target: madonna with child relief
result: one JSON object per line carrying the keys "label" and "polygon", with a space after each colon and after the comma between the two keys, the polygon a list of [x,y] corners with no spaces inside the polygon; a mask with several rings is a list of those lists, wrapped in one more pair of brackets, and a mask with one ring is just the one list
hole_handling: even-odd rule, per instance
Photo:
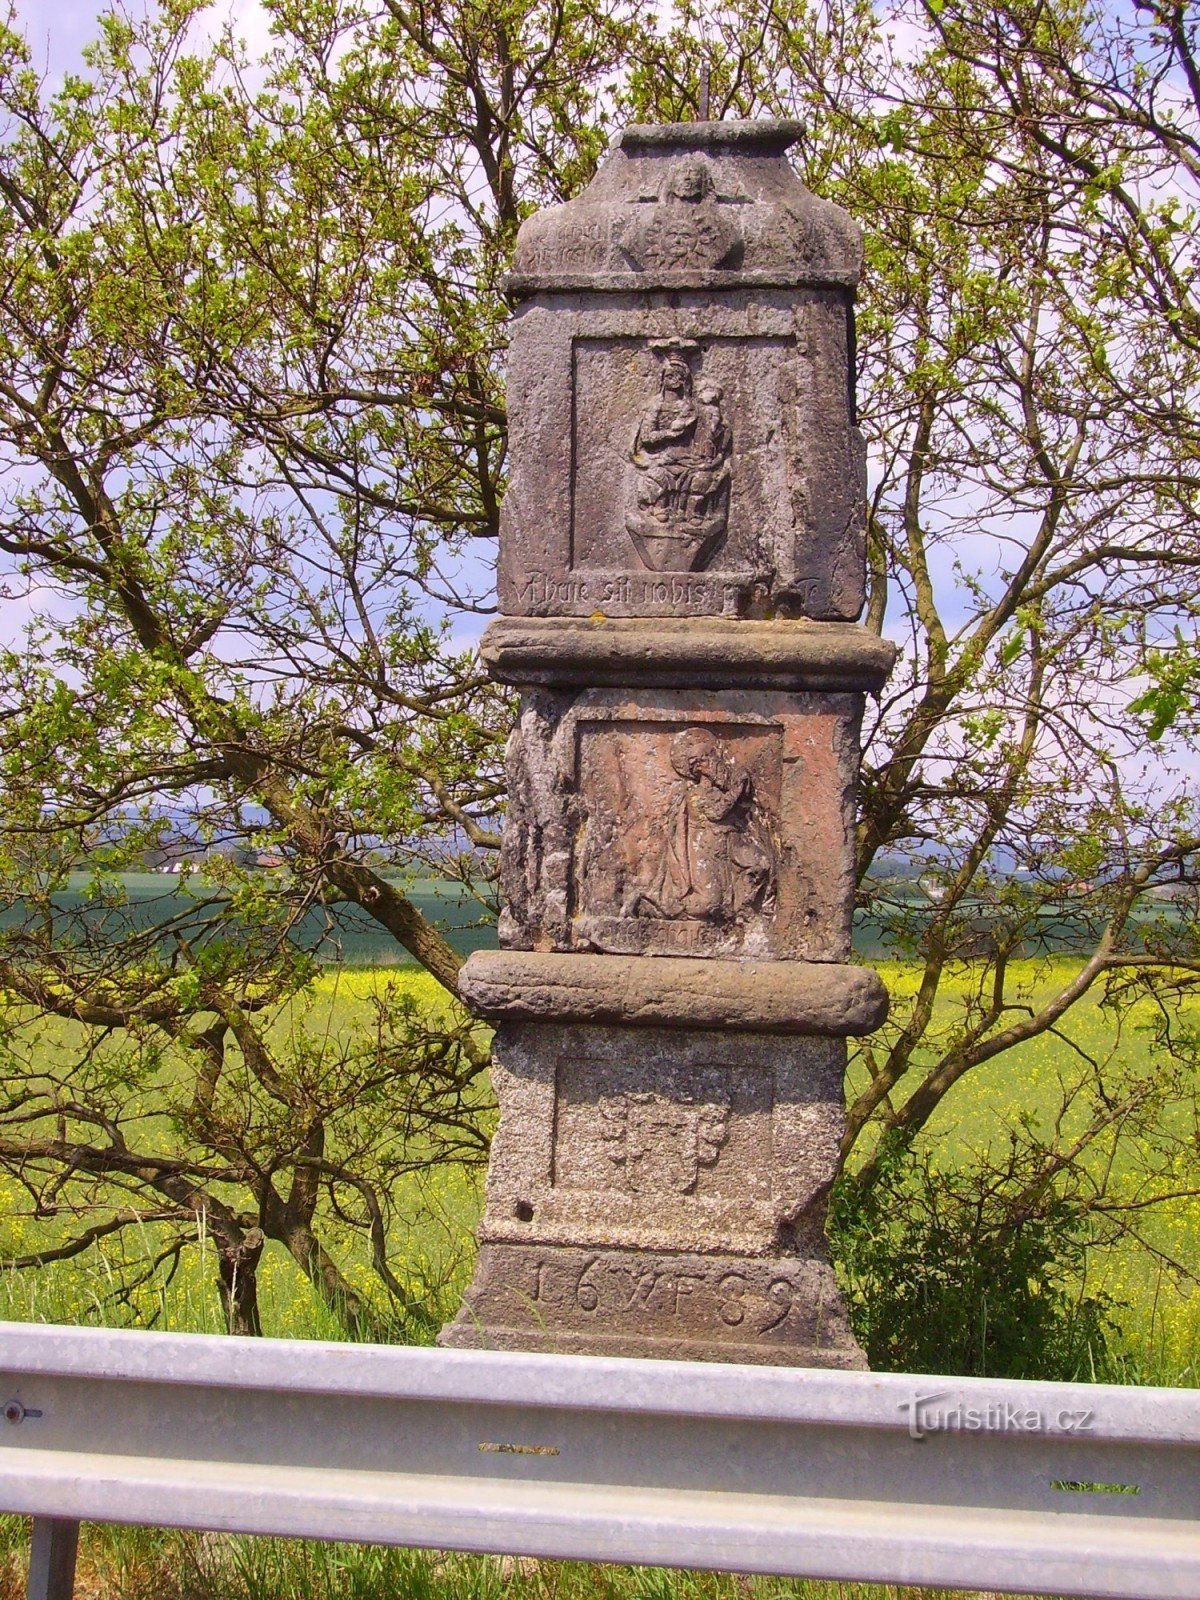
{"label": "madonna with child relief", "polygon": [[732,436],[722,410],[723,392],[718,384],[695,381],[689,355],[699,349],[691,340],[652,341],[661,361],[657,393],[641,415],[631,449],[625,525],[644,564],[653,571],[693,571],[706,566],[725,534],[728,522]]}

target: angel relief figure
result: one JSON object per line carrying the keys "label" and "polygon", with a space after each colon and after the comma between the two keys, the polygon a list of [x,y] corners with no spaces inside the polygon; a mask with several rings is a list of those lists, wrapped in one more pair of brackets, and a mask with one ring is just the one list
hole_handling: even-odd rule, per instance
{"label": "angel relief figure", "polygon": [[697,388],[685,350],[695,348],[683,341],[666,345],[656,395],[639,420],[630,454],[631,471],[625,524],[644,564],[653,571],[691,571],[705,565],[724,536],[728,521],[732,436],[722,410],[723,392],[717,384],[703,383]]}
{"label": "angel relief figure", "polygon": [[676,735],[670,747],[670,763],[679,780],[669,802],[661,853],[640,886],[629,891],[621,912],[626,917],[701,920],[721,924],[737,923],[754,913],[770,915],[775,911],[779,857],[773,827],[756,796],[752,774],[732,756],[725,743],[708,729],[693,728]]}

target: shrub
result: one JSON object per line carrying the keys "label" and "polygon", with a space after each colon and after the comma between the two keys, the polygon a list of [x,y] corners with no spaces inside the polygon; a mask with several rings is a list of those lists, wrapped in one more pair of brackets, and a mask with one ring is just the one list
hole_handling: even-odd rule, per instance
{"label": "shrub", "polygon": [[1033,1151],[1013,1137],[1006,1157],[998,1162],[987,1156],[952,1170],[937,1170],[928,1154],[917,1154],[897,1141],[883,1152],[877,1179],[867,1187],[843,1176],[832,1197],[829,1232],[856,1334],[873,1369],[1057,1380],[1095,1378],[1109,1367],[1115,1301],[1085,1288],[1084,1259],[1091,1232],[1088,1208],[1069,1170],[1048,1176]]}

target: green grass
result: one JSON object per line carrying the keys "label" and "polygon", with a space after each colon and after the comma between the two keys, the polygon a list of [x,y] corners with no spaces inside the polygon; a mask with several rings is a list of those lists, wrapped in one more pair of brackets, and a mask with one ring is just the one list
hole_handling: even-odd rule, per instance
{"label": "green grass", "polygon": [[[80,1552],[78,1600],[919,1600],[936,1592],[900,1586],[753,1578],[660,1569],[475,1556],[441,1552],[113,1527],[84,1527]],[[0,1519],[0,1600],[23,1600],[26,1532],[22,1519]]]}
{"label": "green grass", "polygon": [[[1189,1382],[1200,1369],[1200,1297],[1170,1278],[1162,1258],[1176,1259],[1200,1275],[1200,1200],[1178,1200],[1158,1215],[1148,1229],[1160,1256],[1132,1247],[1096,1254],[1089,1263],[1090,1280],[1121,1304],[1129,1370],[1161,1382]],[[941,1162],[954,1163],[1007,1134],[1024,1116],[1047,1121],[1055,1113],[1063,1081],[1081,1072],[1080,1058],[1061,1037],[1045,1035],[974,1071],[949,1094],[923,1135]],[[481,1204],[479,1179],[454,1170],[396,1192],[400,1220],[392,1254],[435,1272],[450,1251],[465,1252],[448,1299],[462,1290],[469,1266],[469,1241]],[[116,1264],[100,1250],[77,1262],[50,1265],[35,1272],[0,1274],[0,1318],[74,1323],[106,1320],[105,1300],[115,1281]],[[332,968],[322,974],[302,1024],[309,1036],[336,1036],[367,1016],[371,996],[382,983],[396,984],[425,1006],[441,1004],[444,993],[428,975],[414,970]],[[259,1270],[265,1330],[279,1337],[338,1338],[337,1325],[283,1249],[270,1245]],[[211,1255],[200,1241],[164,1295],[147,1288],[136,1301],[137,1320],[171,1330],[221,1331]],[[1117,1055],[1123,1071],[1140,1072],[1152,1047],[1149,1012],[1134,1010],[1116,1037],[1112,1015],[1093,994],[1072,1007],[1064,1029],[1075,1046],[1096,1062]],[[33,1250],[50,1237],[43,1226],[14,1219],[17,1195],[11,1180],[0,1177],[0,1258]],[[1017,964],[1013,983],[1024,985],[1035,1004],[1075,970],[1069,957]],[[879,967],[899,1007],[915,986],[917,968],[893,961]],[[46,1050],[72,1050],[80,1034],[64,1023],[46,1023]],[[349,1258],[348,1272],[357,1288],[371,1290],[374,1278],[361,1252]],[[935,1026],[952,1025],[951,994],[966,987],[967,975],[950,981]],[[1120,1155],[1132,1183],[1136,1178],[1136,1149],[1127,1144]],[[863,1082],[862,1068],[852,1063],[847,1087],[853,1095]],[[165,1122],[152,1136],[161,1142],[172,1136]]]}
{"label": "green grass", "polygon": [[[1169,1257],[1200,1273],[1200,1200],[1181,1200],[1160,1212],[1149,1228],[1160,1257],[1132,1247],[1097,1255],[1088,1263],[1092,1281],[1125,1307],[1123,1320],[1131,1372],[1158,1374],[1158,1381],[1189,1381],[1200,1368],[1200,1298],[1170,1279],[1162,1258]],[[1055,1113],[1063,1081],[1081,1072],[1080,1058],[1060,1036],[1044,1035],[968,1075],[937,1110],[924,1137],[943,1162],[956,1162],[990,1141],[1001,1140],[1025,1116],[1046,1121]],[[115,1264],[99,1250],[80,1262],[59,1263],[31,1273],[0,1274],[0,1318],[88,1323],[105,1319],[105,1299],[114,1282]],[[480,1183],[462,1172],[447,1172],[397,1195],[401,1235],[392,1243],[395,1257],[431,1267],[470,1236],[480,1207]],[[302,1024],[309,1036],[336,1036],[367,1016],[371,994],[383,983],[395,983],[425,1006],[440,1004],[443,993],[429,976],[418,971],[332,968],[322,975]],[[259,1272],[266,1331],[284,1337],[336,1338],[337,1326],[283,1250],[269,1245]],[[138,1319],[169,1329],[220,1331],[212,1257],[199,1242],[164,1296],[147,1289],[136,1304]],[[1133,1011],[1116,1037],[1113,1017],[1093,994],[1072,1007],[1065,1029],[1074,1045],[1095,1062],[1117,1055],[1124,1071],[1140,1072],[1152,1047],[1149,1012]],[[0,1257],[34,1250],[48,1236],[43,1226],[14,1219],[16,1196],[11,1180],[0,1178]],[[1024,985],[1035,1004],[1075,970],[1069,958],[1019,964],[1013,982]],[[899,1006],[916,985],[916,967],[889,962],[880,968]],[[70,1051],[80,1035],[67,1024],[45,1024],[45,1048]],[[351,1256],[349,1270],[357,1288],[371,1289],[374,1279],[362,1255]],[[1121,1153],[1131,1181],[1136,1177],[1136,1150],[1128,1144]],[[954,1014],[948,997],[934,1025],[950,1025]],[[850,1092],[861,1086],[863,1071],[851,1064]],[[172,1136],[164,1122],[151,1137],[165,1142]],[[966,974],[947,985],[949,993],[966,986]],[[461,1289],[467,1263],[465,1259],[454,1286]]]}
{"label": "green grass", "polygon": [[[200,1232],[168,1284],[154,1283],[140,1288],[123,1310],[114,1301],[124,1257],[145,1254],[154,1236],[102,1243],[83,1257],[23,1271],[0,1271],[0,1319],[98,1325],[116,1322],[174,1331],[223,1332],[212,1245]],[[395,1211],[391,1255],[413,1287],[450,1276],[434,1314],[450,1316],[468,1281],[473,1258],[473,1233],[481,1205],[481,1175],[455,1167],[399,1181],[390,1193]],[[286,1033],[302,1026],[309,1040],[336,1039],[370,1019],[371,999],[383,986],[394,986],[428,1012],[447,1005],[446,992],[424,971],[375,969],[332,968],[319,974],[310,994],[310,1004],[277,1022],[272,1042],[286,1047]],[[346,1334],[286,1251],[274,1242],[265,1250],[258,1272],[260,1308],[265,1332],[276,1337],[335,1341]],[[164,1111],[172,1090],[189,1069],[169,1050],[130,1094],[122,1111],[138,1119],[127,1135],[136,1147],[160,1152],[170,1148],[176,1135]],[[61,1241],[58,1224],[34,1221],[21,1214],[28,1204],[16,1180],[0,1174],[0,1259],[31,1254]],[[354,1289],[378,1297],[379,1285],[359,1237],[327,1220],[322,1231]],[[85,1032],[75,1024],[45,1018],[38,1025],[37,1059],[71,1058],[84,1049]]]}

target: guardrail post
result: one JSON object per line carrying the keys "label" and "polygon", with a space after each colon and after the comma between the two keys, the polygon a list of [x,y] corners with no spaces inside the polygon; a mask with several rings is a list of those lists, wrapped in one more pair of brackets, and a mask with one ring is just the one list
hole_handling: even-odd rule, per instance
{"label": "guardrail post", "polygon": [[72,1600],[79,1532],[78,1521],[35,1516],[33,1524],[26,1600]]}

